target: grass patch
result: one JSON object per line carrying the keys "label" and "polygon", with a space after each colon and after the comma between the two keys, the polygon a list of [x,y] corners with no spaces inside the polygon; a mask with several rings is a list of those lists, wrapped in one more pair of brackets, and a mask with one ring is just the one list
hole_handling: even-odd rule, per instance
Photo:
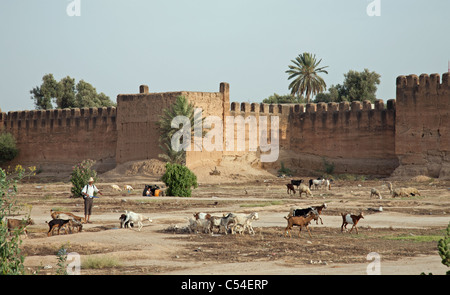
{"label": "grass patch", "polygon": [[403,235],[401,236],[384,236],[383,238],[387,240],[402,240],[418,242],[438,242],[443,237],[440,235]]}
{"label": "grass patch", "polygon": [[110,256],[89,256],[83,260],[82,263],[82,268],[89,269],[99,269],[116,267],[121,266],[120,262],[115,258]]}
{"label": "grass patch", "polygon": [[281,205],[285,203],[282,201],[272,201],[270,202],[259,203],[247,204],[241,204],[240,207],[264,207],[274,205]]}

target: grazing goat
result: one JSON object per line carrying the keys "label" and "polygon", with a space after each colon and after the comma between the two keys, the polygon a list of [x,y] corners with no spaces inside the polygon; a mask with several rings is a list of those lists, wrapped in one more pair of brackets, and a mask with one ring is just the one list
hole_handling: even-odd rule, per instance
{"label": "grazing goat", "polygon": [[70,219],[65,220],[61,219],[54,219],[49,222],[48,221],[49,228],[49,232],[48,230],[47,236],[50,237],[50,235],[53,235],[53,230],[57,228],[58,230],[58,236],[60,233],[61,228],[65,228],[66,233],[68,233],[68,227]]}
{"label": "grazing goat", "polygon": [[287,192],[289,195],[292,190],[293,194],[297,193],[296,192],[293,184],[286,184],[287,190]]}
{"label": "grazing goat", "polygon": [[126,216],[125,214],[121,214],[120,219],[119,217],[120,223],[120,228],[133,227],[134,227],[134,223],[132,221],[128,221],[125,225]]}
{"label": "grazing goat", "polygon": [[322,226],[323,224],[323,222],[320,216],[321,213],[323,209],[326,209],[327,207],[326,203],[321,204],[323,205],[317,206],[313,206],[306,208],[300,208],[292,207],[287,217],[285,218],[288,218],[292,216],[305,216],[309,213],[314,210],[317,211],[318,215],[314,220],[316,221],[316,224],[318,224],[318,220],[320,219]]}
{"label": "grazing goat", "polygon": [[344,227],[347,231],[347,227],[346,229],[347,224],[351,224],[353,225],[350,231],[350,234],[354,227],[358,235],[358,231],[356,226],[360,219],[363,218],[363,214],[362,212],[358,215],[349,214],[341,213],[341,214],[343,221],[342,225],[341,226],[341,232],[343,232]]}
{"label": "grazing goat", "polygon": [[77,232],[81,232],[82,230],[82,226],[81,222],[79,222],[75,220],[71,219],[73,220],[69,220],[68,226],[70,234],[71,233],[72,233],[75,227],[76,229],[77,227]]}
{"label": "grazing goat", "polygon": [[291,184],[297,186],[298,189],[299,185],[303,182],[303,179],[299,179],[301,180],[291,180]]}
{"label": "grazing goat", "polygon": [[420,195],[419,191],[416,188],[410,187],[406,188],[393,189],[392,197],[403,197],[416,196],[416,195],[420,196]]}
{"label": "grazing goat", "polygon": [[242,227],[243,231],[245,232],[246,228],[248,230],[249,234],[255,234],[255,233],[251,224],[254,220],[258,220],[259,219],[258,212],[254,212],[247,215],[246,214],[242,214],[232,213],[233,223],[232,227],[231,225],[231,231],[233,235],[235,232],[236,227]]}
{"label": "grazing goat", "polygon": [[132,221],[130,222],[137,223],[138,225],[138,231],[141,231],[143,225],[142,221],[149,220],[147,221],[152,222],[152,220],[148,217],[143,216],[145,215],[140,214],[130,211],[125,210],[125,213],[126,217],[124,221],[124,225],[128,223],[126,222]]}
{"label": "grazing goat", "polygon": [[382,198],[380,193],[377,189],[373,188],[371,190],[370,198],[372,198],[372,196],[378,196],[379,199],[383,199]]}
{"label": "grazing goat", "polygon": [[310,189],[305,185],[303,184],[302,183],[299,187],[299,197],[301,197],[304,192],[308,198],[309,195],[309,197],[313,197],[313,196]]}
{"label": "grazing goat", "polygon": [[23,230],[26,236],[27,237],[28,237],[26,227],[29,225],[33,225],[35,224],[33,220],[30,218],[26,219],[28,220],[10,219],[8,217],[7,222],[7,230],[10,234],[11,236],[11,232],[16,229],[18,229]]}
{"label": "grazing goat", "polygon": [[286,229],[285,227],[285,232],[284,237],[285,235],[285,238],[288,233],[290,238],[291,236],[290,230],[291,230],[293,226],[298,226],[300,227],[298,235],[299,238],[300,236],[302,227],[306,228],[308,232],[310,237],[312,237],[312,236],[308,227],[309,222],[313,219],[318,216],[318,215],[317,211],[313,210],[306,216],[292,216],[288,218],[284,217],[287,221],[288,223]]}
{"label": "grazing goat", "polygon": [[128,185],[125,185],[124,188],[124,190],[126,190],[130,192],[130,191],[134,190],[132,186]]}
{"label": "grazing goat", "polygon": [[112,187],[111,188],[116,191],[120,191],[119,192],[123,190],[118,186],[119,185],[114,184],[110,186]]}

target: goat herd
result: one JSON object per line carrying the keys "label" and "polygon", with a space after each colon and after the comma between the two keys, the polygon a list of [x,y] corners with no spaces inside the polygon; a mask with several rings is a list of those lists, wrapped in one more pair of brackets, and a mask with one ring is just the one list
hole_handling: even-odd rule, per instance
{"label": "goat herd", "polygon": [[[184,229],[190,233],[197,233],[201,232],[213,234],[213,229],[218,228],[217,233],[229,234],[244,233],[255,234],[254,230],[252,226],[252,222],[259,219],[258,213],[254,212],[249,214],[237,213],[230,213],[219,216],[214,216],[208,213],[201,213],[199,212],[189,219],[189,223]],[[308,226],[312,220],[315,220],[317,225],[319,220],[323,224],[320,214],[328,205],[324,203],[319,206],[313,206],[305,208],[291,208],[288,214],[285,218],[287,221],[287,225],[284,231],[284,236],[291,235],[290,231],[295,226],[299,227],[299,237],[303,227],[306,228],[310,236],[311,236]],[[49,229],[46,236],[52,236],[57,229],[58,236],[62,228],[66,234],[76,231],[81,232],[85,221],[83,217],[77,216],[70,212],[54,211],[50,209],[50,215],[52,219],[48,223]],[[292,192],[296,194],[295,185],[301,197],[302,192],[308,196],[312,196],[311,190],[324,187],[330,191],[332,180],[328,179],[309,179],[309,186],[303,184],[303,180],[292,180],[286,185],[288,195]],[[126,211],[119,218],[121,228],[129,228],[138,225],[138,232],[143,228],[143,221],[153,221],[144,215],[130,211]],[[357,223],[363,217],[363,213],[356,215],[348,213],[341,213],[342,220],[341,231],[347,230],[347,224],[353,225],[350,232],[354,229],[358,234]],[[389,181],[387,185],[392,197],[401,196],[411,196],[420,195],[419,191],[415,188],[402,188],[393,190],[392,185]],[[34,224],[33,219],[29,218],[27,220],[7,219],[8,232],[18,228],[22,228],[27,236],[26,226]],[[382,198],[380,192],[376,189],[372,187],[370,197],[376,196],[380,199]],[[382,211],[381,207],[374,211]]]}

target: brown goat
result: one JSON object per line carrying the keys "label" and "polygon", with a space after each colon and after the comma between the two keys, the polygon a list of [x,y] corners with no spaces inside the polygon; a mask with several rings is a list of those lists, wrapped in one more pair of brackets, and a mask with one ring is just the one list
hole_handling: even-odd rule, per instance
{"label": "brown goat", "polygon": [[310,231],[308,227],[309,222],[313,219],[318,216],[317,212],[312,211],[306,216],[292,216],[288,218],[284,217],[287,221],[288,223],[286,228],[285,229],[285,238],[288,233],[289,233],[289,237],[291,237],[290,229],[291,230],[293,226],[298,226],[300,227],[298,237],[300,237],[302,227],[305,227],[308,231],[310,237],[312,237]]}
{"label": "brown goat", "polygon": [[26,228],[28,225],[32,225],[35,224],[33,220],[30,218],[26,219],[28,220],[11,219],[7,219],[7,224],[8,232],[11,234],[12,231],[17,228],[22,229],[23,227],[23,230],[26,236],[27,236],[27,232]]}
{"label": "brown goat", "polygon": [[346,225],[347,227],[347,224],[351,224],[353,225],[350,231],[350,234],[354,227],[358,235],[358,231],[356,226],[360,219],[363,218],[364,218],[362,212],[358,215],[357,215],[341,213],[342,219],[343,217],[343,222],[341,226],[341,232],[343,232],[344,227],[347,231]]}
{"label": "brown goat", "polygon": [[320,215],[322,212],[322,210],[327,208],[327,207],[326,203],[321,204],[323,205],[317,206],[312,206],[313,209],[317,211],[318,215],[313,219],[317,222],[315,223],[318,224],[318,220],[320,219],[322,226],[323,224],[323,222],[320,216]]}
{"label": "brown goat", "polygon": [[296,192],[293,184],[289,183],[290,184],[286,184],[287,189],[287,193],[290,194],[291,190],[295,195],[296,193]]}

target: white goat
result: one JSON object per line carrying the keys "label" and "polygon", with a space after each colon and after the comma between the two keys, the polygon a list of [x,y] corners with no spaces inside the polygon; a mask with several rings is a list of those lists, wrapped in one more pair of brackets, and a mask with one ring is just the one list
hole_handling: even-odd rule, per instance
{"label": "white goat", "polygon": [[130,211],[125,210],[126,219],[125,219],[123,223],[124,225],[128,223],[127,222],[137,223],[138,225],[138,231],[140,231],[142,229],[143,225],[142,221],[148,220],[149,222],[153,222],[152,221],[149,217],[143,216],[145,215],[140,214]]}
{"label": "white goat", "polygon": [[299,191],[299,196],[301,197],[303,193],[305,193],[307,197],[313,197],[313,196],[310,189],[308,188],[309,187],[303,184],[300,184],[298,189]]}
{"label": "white goat", "polygon": [[189,224],[188,228],[190,233],[194,232],[196,233],[200,232],[209,233],[210,231],[210,220],[208,219],[195,219],[191,217],[190,219],[189,217]]}
{"label": "white goat", "polygon": [[377,189],[373,188],[371,190],[370,198],[372,198],[372,196],[378,196],[379,199],[383,199],[382,198],[380,193]]}
{"label": "white goat", "polygon": [[132,186],[128,185],[125,185],[124,188],[124,190],[130,191],[134,190]]}
{"label": "white goat", "polygon": [[248,230],[249,234],[255,234],[251,223],[255,220],[259,219],[258,212],[254,212],[248,215],[244,214],[242,214],[233,213],[232,217],[234,221],[233,225],[231,227],[231,233],[235,233],[236,226],[237,227],[242,227],[243,231],[245,232],[246,228]]}
{"label": "white goat", "polygon": [[114,184],[110,186],[112,187],[111,188],[116,191],[122,191],[120,187],[118,185]]}

